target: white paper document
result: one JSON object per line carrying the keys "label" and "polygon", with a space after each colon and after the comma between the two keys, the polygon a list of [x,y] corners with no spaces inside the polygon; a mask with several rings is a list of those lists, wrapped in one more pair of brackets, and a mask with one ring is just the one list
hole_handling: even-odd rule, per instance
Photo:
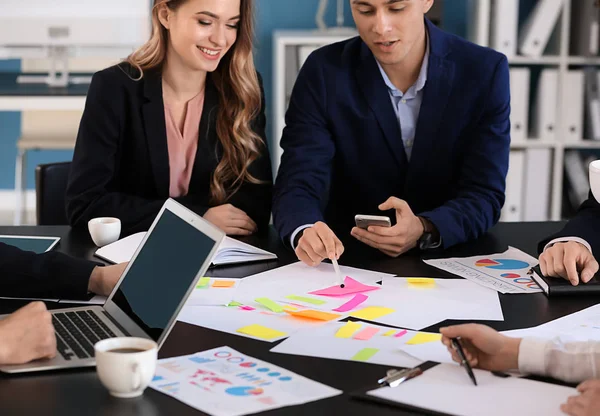
{"label": "white paper document", "polygon": [[506,331],[501,332],[505,335],[513,337],[532,337],[546,339],[560,338],[564,342],[581,341],[600,341],[600,304],[579,311],[562,317],[557,319],[535,327]]}
{"label": "white paper document", "polygon": [[[319,305],[305,303],[300,300],[294,300],[289,297],[302,297],[315,298],[308,293],[314,291],[338,284],[338,280],[332,265],[328,263],[322,263],[316,267],[311,267],[301,262],[295,263],[244,278],[238,290],[235,300],[241,302],[253,302],[256,298],[265,297],[282,302],[293,302],[312,307],[316,309],[330,310],[340,305],[342,297],[320,297],[327,303]],[[376,272],[340,265],[340,270],[343,276],[348,276],[363,284],[370,285],[375,285],[385,277],[394,276],[391,274]],[[347,298],[342,298],[347,302]]]}
{"label": "white paper document", "polygon": [[453,364],[441,364],[426,371],[421,375],[402,383],[396,388],[385,387],[370,391],[369,395],[423,409],[459,416],[480,416],[533,415],[556,416],[563,415],[559,406],[566,402],[569,396],[577,394],[577,389],[514,377],[504,378],[498,377],[489,372],[477,369],[473,370],[478,383],[477,387],[473,385],[464,368]]}
{"label": "white paper document", "polygon": [[521,294],[530,293],[537,293],[542,291],[527,272],[538,263],[537,259],[513,247],[509,247],[509,249],[503,253],[470,257],[427,260],[423,261],[430,265],[457,275],[486,287],[493,289],[501,293]]}
{"label": "white paper document", "polygon": [[234,299],[237,289],[243,279],[217,278],[201,277],[196,286],[188,298],[185,304],[187,306],[223,306],[228,304]]}
{"label": "white paper document", "polygon": [[328,324],[313,330],[299,331],[270,350],[271,352],[324,358],[340,360],[354,361],[402,367],[413,367],[424,361],[403,352],[398,346],[405,343],[416,335],[416,331],[410,331],[369,324],[356,321],[351,328],[346,322],[339,322]]}
{"label": "white paper document", "polygon": [[[213,260],[213,265],[223,265],[237,263],[277,259],[275,254],[231,238],[226,236],[221,243],[217,251]],[[145,232],[140,232],[121,239],[113,243],[100,248],[95,253],[95,255],[109,262],[116,264],[130,261],[147,233]]]}
{"label": "white paper document", "polygon": [[285,369],[243,354],[229,347],[225,346],[191,355],[158,360],[156,373],[150,387],[174,398],[196,409],[214,416],[238,416],[307,403],[336,396],[342,392],[289,371]]}
{"label": "white paper document", "polygon": [[[423,309],[425,314],[431,311],[422,307],[427,303],[438,303],[434,310],[441,309],[440,313],[446,314],[444,319],[465,320],[480,320],[503,321],[504,317],[499,297],[497,291],[482,286],[466,279],[425,278],[427,282],[434,282],[430,284],[415,284],[411,278],[384,278],[381,285],[385,289],[394,288],[410,295],[411,304],[416,308]],[[442,307],[445,301],[454,301],[459,302],[460,306],[450,309]]]}
{"label": "white paper document", "polygon": [[[231,307],[221,306],[189,306],[185,305],[179,315],[178,320],[187,323],[236,335],[267,342],[274,342],[285,338],[301,329],[313,329],[325,324],[325,321],[297,318],[285,313],[275,313],[265,309],[253,308],[249,310],[243,310],[244,306],[235,306]],[[340,315],[340,319],[345,316]]]}

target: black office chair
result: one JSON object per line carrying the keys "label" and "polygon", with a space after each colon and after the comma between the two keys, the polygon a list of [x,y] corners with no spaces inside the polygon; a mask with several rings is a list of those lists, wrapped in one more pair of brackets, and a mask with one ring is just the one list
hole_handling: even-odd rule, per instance
{"label": "black office chair", "polygon": [[71,162],[60,162],[38,165],[35,172],[36,188],[36,216],[38,225],[69,225],[66,214],[66,190]]}

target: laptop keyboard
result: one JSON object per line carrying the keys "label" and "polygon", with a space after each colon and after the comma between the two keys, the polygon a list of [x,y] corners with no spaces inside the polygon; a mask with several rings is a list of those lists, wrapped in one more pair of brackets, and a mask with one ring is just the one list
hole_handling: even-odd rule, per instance
{"label": "laptop keyboard", "polygon": [[99,341],[107,338],[116,337],[115,333],[92,311],[83,310],[70,312],[54,313],[52,319],[55,330],[57,342],[57,349],[63,358],[70,360],[74,357],[83,359],[86,358],[94,357],[94,344]]}

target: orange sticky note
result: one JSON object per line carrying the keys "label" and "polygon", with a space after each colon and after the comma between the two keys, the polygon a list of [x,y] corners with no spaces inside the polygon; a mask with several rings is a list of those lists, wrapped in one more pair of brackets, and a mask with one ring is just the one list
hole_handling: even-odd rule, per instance
{"label": "orange sticky note", "polygon": [[342,315],[325,312],[314,310],[290,311],[286,310],[287,313],[295,317],[324,321],[329,321],[337,319]]}
{"label": "orange sticky note", "polygon": [[235,285],[235,281],[231,280],[215,280],[212,285],[213,288],[230,288],[234,286]]}
{"label": "orange sticky note", "polygon": [[261,339],[267,340],[271,340],[282,337],[287,335],[286,333],[256,324],[254,324],[238,329],[237,332],[238,332],[255,337]]}

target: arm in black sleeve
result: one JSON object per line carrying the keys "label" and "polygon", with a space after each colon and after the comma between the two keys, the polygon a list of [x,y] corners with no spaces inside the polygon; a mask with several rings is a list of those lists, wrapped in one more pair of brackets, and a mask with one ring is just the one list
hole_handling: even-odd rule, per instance
{"label": "arm in black sleeve", "polygon": [[90,276],[96,264],[89,261],[70,257],[62,253],[52,251],[40,254],[21,250],[13,246],[0,243],[0,295],[9,297],[60,298],[78,299],[85,298],[88,292],[88,285]]}
{"label": "arm in black sleeve", "polygon": [[111,190],[111,183],[115,181],[117,160],[123,138],[121,132],[121,125],[125,116],[124,104],[126,100],[118,95],[122,93],[118,84],[113,82],[112,74],[101,72],[94,75],[87,96],[85,108],[80,124],[67,189],[67,215],[72,226],[83,228],[87,227],[87,223],[91,218],[107,216],[116,217],[121,220],[124,234],[147,230],[158,213],[165,199],[149,199],[138,196]]}

